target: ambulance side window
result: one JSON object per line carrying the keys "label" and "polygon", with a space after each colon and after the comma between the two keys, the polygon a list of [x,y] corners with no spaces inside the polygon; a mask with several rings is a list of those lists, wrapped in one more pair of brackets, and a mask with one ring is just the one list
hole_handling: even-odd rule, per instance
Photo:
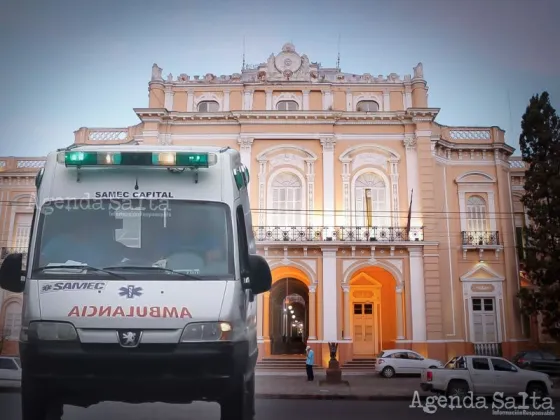
{"label": "ambulance side window", "polygon": [[236,214],[237,223],[238,245],[240,264],[240,269],[241,277],[244,278],[249,276],[249,251],[245,219],[244,211],[241,205],[237,207]]}

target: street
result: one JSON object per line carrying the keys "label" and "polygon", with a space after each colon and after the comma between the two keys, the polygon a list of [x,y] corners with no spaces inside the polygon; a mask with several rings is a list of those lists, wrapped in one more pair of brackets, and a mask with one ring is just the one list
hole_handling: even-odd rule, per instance
{"label": "street", "polygon": [[[315,420],[334,419],[371,420],[372,416],[379,418],[422,419],[426,418],[437,419],[449,419],[450,414],[457,419],[472,419],[474,415],[479,420],[495,418],[490,410],[445,410],[440,408],[433,414],[424,413],[421,408],[409,408],[409,402],[401,401],[388,402],[378,401],[348,401],[257,399],[257,420]],[[74,407],[65,407],[64,420],[97,420],[102,417],[104,420],[133,418],[137,420],[152,420],[157,418],[169,420],[183,420],[187,419],[206,420],[219,420],[219,405],[212,403],[195,403],[191,405],[148,404],[140,405],[131,405],[115,403],[103,403],[86,409]],[[2,420],[20,420],[20,396],[16,393],[0,393],[0,409]],[[557,418],[558,410],[552,415],[545,418]],[[508,418],[528,417],[507,415]]]}

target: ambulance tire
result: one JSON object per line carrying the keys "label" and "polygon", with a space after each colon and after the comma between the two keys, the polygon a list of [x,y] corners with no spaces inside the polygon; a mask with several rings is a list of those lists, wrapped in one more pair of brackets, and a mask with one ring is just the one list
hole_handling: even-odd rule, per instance
{"label": "ambulance tire", "polygon": [[46,387],[41,386],[34,380],[23,375],[21,389],[22,415],[22,420],[58,420],[62,419],[63,413],[63,404],[59,403],[46,392]]}
{"label": "ambulance tire", "polygon": [[221,420],[253,420],[255,416],[255,378],[253,373],[250,380],[241,384],[227,396],[224,400],[220,401],[221,413]]}

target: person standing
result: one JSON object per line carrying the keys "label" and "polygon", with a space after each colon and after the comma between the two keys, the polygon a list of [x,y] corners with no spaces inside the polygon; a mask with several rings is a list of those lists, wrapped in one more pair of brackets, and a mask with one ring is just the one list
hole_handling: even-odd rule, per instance
{"label": "person standing", "polygon": [[313,381],[314,379],[313,364],[314,366],[314,353],[310,346],[307,346],[306,349],[307,358],[306,359],[306,370],[308,381]]}

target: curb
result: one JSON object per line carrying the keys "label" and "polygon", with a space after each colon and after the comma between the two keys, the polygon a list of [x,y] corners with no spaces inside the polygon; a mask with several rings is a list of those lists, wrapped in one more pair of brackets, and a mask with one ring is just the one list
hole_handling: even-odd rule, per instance
{"label": "curb", "polygon": [[[412,396],[385,396],[381,395],[371,396],[345,395],[311,394],[257,394],[254,396],[258,399],[274,399],[297,400],[337,400],[360,401],[411,401]],[[419,397],[423,399],[427,397]]]}
{"label": "curb", "polygon": [[[363,396],[355,395],[340,395],[318,394],[256,394],[255,399],[270,399],[293,400],[330,400],[363,401],[383,401],[387,402],[396,401],[404,401],[411,402],[413,397],[414,396],[408,395],[367,395]],[[551,399],[555,402],[560,402],[560,396],[552,396]],[[420,400],[425,401],[428,396],[424,396],[420,395]],[[438,397],[434,394],[428,397]]]}

